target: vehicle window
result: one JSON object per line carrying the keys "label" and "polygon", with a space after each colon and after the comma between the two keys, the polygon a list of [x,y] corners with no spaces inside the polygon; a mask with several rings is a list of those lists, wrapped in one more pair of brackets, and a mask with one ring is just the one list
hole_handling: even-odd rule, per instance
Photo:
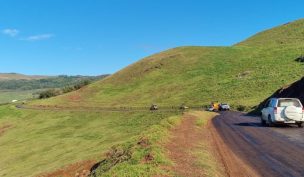
{"label": "vehicle window", "polygon": [[271,104],[271,107],[276,107],[276,101],[277,100],[273,99],[270,104]]}
{"label": "vehicle window", "polygon": [[267,108],[269,106],[270,100],[269,100],[265,103],[264,107]]}
{"label": "vehicle window", "polygon": [[281,99],[283,100],[279,100],[278,106],[281,107],[293,106],[297,107],[301,107],[301,105],[299,101],[298,100],[288,99]]}
{"label": "vehicle window", "polygon": [[270,100],[267,107],[272,107],[272,101],[274,100]]}

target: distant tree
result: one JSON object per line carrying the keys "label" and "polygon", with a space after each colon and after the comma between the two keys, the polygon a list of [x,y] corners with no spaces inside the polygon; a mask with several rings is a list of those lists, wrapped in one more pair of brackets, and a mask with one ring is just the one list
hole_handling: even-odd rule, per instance
{"label": "distant tree", "polygon": [[43,99],[52,97],[57,96],[61,94],[70,92],[81,89],[83,87],[91,83],[91,81],[89,80],[84,80],[78,83],[73,86],[67,86],[61,89],[50,89],[43,91],[39,93],[39,99]]}
{"label": "distant tree", "polygon": [[46,78],[34,80],[10,80],[0,81],[0,90],[31,90],[42,89],[59,88],[72,87],[76,87],[73,89],[79,89],[84,86],[87,85],[92,82],[102,79],[109,75],[95,76],[72,76],[60,75],[62,76]]}
{"label": "distant tree", "polygon": [[63,88],[62,89],[63,94],[64,93],[68,93],[69,92],[74,91],[74,86],[67,86]]}

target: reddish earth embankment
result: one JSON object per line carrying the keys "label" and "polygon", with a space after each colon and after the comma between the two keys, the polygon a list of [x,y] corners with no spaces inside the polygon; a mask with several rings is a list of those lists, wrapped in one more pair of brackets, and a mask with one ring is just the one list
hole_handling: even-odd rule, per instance
{"label": "reddish earth embankment", "polygon": [[264,105],[268,99],[273,98],[299,98],[301,101],[303,105],[304,103],[304,76],[303,78],[289,85],[283,87],[279,89],[272,95],[268,98],[263,101],[259,106],[259,109],[261,109]]}

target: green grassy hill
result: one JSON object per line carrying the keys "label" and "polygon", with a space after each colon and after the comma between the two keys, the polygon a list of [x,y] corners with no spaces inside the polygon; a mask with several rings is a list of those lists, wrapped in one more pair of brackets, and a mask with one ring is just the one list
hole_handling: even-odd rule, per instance
{"label": "green grassy hill", "polygon": [[271,94],[278,88],[286,84],[292,83],[302,77],[304,66],[293,60],[304,53],[304,20],[299,20],[258,34],[238,44],[228,47],[181,47],[162,52],[146,58],[135,63],[116,73],[104,80],[95,83],[85,88],[75,92],[48,100],[35,102],[34,104],[62,105],[105,106],[147,106],[153,103],[169,106],[178,105],[185,103],[189,105],[198,105],[207,104],[215,100],[226,102],[237,105],[251,106],[256,105]]}
{"label": "green grassy hill", "polygon": [[98,161],[104,158],[104,152],[114,145],[130,141],[131,138],[138,135],[153,125],[159,124],[160,121],[175,114],[175,113],[123,112],[103,112],[103,113],[91,111],[87,112],[71,111],[49,111],[19,110],[9,105],[0,107],[0,176],[3,177],[35,176],[48,173],[74,163],[89,160]]}
{"label": "green grassy hill", "polygon": [[[177,106],[183,103],[190,105],[198,105],[207,104],[215,100],[240,105],[252,106],[258,104],[282,86],[300,79],[304,73],[304,65],[293,60],[304,53],[304,43],[300,38],[304,37],[304,19],[263,32],[236,45],[227,47],[181,47],[165,51],[143,59],[102,80],[89,85],[77,91],[49,99],[30,102],[31,105],[87,106],[150,106],[151,102],[162,106]],[[160,173],[159,166],[167,163],[163,151],[159,146],[168,134],[167,129],[179,122],[180,114],[176,112],[96,112],[89,110],[34,110],[18,109],[11,105],[0,106],[0,176],[35,176],[41,173],[50,172],[73,163],[89,160],[99,161],[108,156],[115,156],[123,153],[129,161],[112,168],[109,172],[108,176],[145,176],[152,176]],[[143,163],[143,158],[152,154],[154,158],[150,163]],[[105,154],[112,145],[123,144],[115,149]],[[99,169],[107,168],[112,161],[108,159],[110,163]],[[142,140],[148,141],[141,146]]]}
{"label": "green grassy hill", "polygon": [[88,81],[93,82],[104,78],[109,75],[91,76],[68,76],[64,75],[58,76],[30,76],[19,74],[0,74],[0,103],[8,103],[14,100],[24,100],[36,98],[39,94],[39,92],[49,89],[56,88],[56,89],[61,88],[73,86],[78,84],[84,81]]}

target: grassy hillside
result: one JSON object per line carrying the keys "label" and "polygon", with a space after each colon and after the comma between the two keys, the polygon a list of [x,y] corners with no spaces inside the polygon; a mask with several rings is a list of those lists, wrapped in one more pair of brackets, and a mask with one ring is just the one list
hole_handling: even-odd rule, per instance
{"label": "grassy hillside", "polygon": [[[304,73],[304,65],[293,60],[303,54],[304,44],[301,40],[290,40],[291,37],[304,38],[304,19],[289,24],[263,32],[249,39],[234,46],[226,47],[181,47],[169,50],[143,59],[102,80],[89,85],[77,91],[49,99],[43,100],[36,100],[28,104],[37,105],[81,106],[85,107],[95,106],[149,106],[152,102],[162,106],[177,106],[183,103],[190,105],[198,105],[207,104],[215,100],[249,106],[256,105],[282,86],[293,82],[301,78]],[[78,161],[93,159],[102,160],[102,154],[113,145],[124,143],[148,130],[147,136],[160,131],[164,128],[158,127],[165,119],[178,113],[165,113],[137,112],[95,113],[91,111],[84,112],[60,111],[45,111],[19,110],[10,106],[0,106],[0,176],[31,176],[44,172],[48,172]],[[149,165],[131,166],[140,162],[139,154],[135,154],[134,159],[116,167],[122,169],[137,168],[139,174],[143,174],[155,167]],[[141,155],[148,149],[140,149]],[[136,144],[131,148],[138,148]],[[109,176],[113,173],[109,170]]]}
{"label": "grassy hillside", "polygon": [[13,100],[24,100],[28,99],[37,98],[38,92],[49,89],[53,88],[57,88],[70,87],[81,83],[85,81],[92,82],[102,79],[109,75],[93,76],[67,76],[65,75],[49,77],[45,76],[29,76],[18,74],[0,74],[0,103],[7,103]]}
{"label": "grassy hillside", "polygon": [[81,82],[85,80],[90,81],[94,81],[105,78],[105,77],[109,75],[93,76],[73,76],[59,75],[61,76],[56,76],[47,78],[39,79],[16,79],[0,80],[0,90],[32,90],[39,89],[58,88],[62,88],[62,87],[74,85]]}
{"label": "grassy hillside", "polygon": [[34,94],[37,93],[41,90],[38,90],[6,90],[0,90],[0,104],[3,103],[8,103],[12,101],[13,100],[24,100],[31,99],[35,97],[37,97],[38,96]]}
{"label": "grassy hillside", "polygon": [[133,137],[138,135],[152,125],[159,124],[160,121],[176,113],[157,113],[143,112],[139,113],[131,112],[111,112],[97,113],[91,112],[51,111],[42,111],[18,110],[11,106],[0,106],[0,176],[10,177],[13,176],[34,176],[40,173],[50,172],[65,166],[69,164],[85,160],[99,160],[104,156],[103,152],[110,148],[111,146],[128,141]]}
{"label": "grassy hillside", "polygon": [[236,45],[239,46],[244,46],[267,47],[282,46],[282,45],[286,46],[297,47],[295,46],[302,47],[303,47],[304,31],[303,27],[304,25],[304,19],[301,19],[296,21],[288,23],[282,25],[269,30],[264,31],[257,34],[238,44]]}
{"label": "grassy hillside", "polygon": [[266,102],[271,98],[298,98],[302,103],[304,106],[304,76],[303,78],[289,85],[287,85],[275,91],[272,95],[267,98],[262,102],[261,103],[256,110],[253,111],[257,112],[260,112],[262,108],[264,108]]}
{"label": "grassy hillside", "polygon": [[278,88],[286,84],[294,82],[303,76],[304,72],[304,65],[294,61],[299,56],[304,54],[304,41],[299,39],[304,38],[304,20],[300,20],[258,34],[234,46],[228,47],[181,47],[169,50],[146,58],[116,73],[104,80],[93,84],[85,88],[73,93],[57,97],[46,101],[39,101],[32,104],[63,104],[91,106],[145,106],[154,103],[161,105],[179,105],[183,103],[190,105],[196,105],[207,104],[212,101],[217,100],[234,104],[240,104],[248,106],[256,105],[261,101],[272,93]]}
{"label": "grassy hillside", "polygon": [[261,101],[272,93],[278,88],[286,84],[294,82],[303,76],[304,72],[304,65],[293,60],[304,53],[304,42],[300,39],[304,37],[304,20],[300,20],[258,34],[232,47],[182,47],[169,50],[146,58],[116,73],[104,80],[93,84],[88,87],[76,92],[34,104],[62,104],[79,105],[121,106],[125,105],[134,106],[150,105],[152,103],[156,103],[162,105],[179,105],[183,103],[190,105],[194,105],[207,104],[212,101],[217,100],[234,104],[240,104],[250,106],[256,105]]}

